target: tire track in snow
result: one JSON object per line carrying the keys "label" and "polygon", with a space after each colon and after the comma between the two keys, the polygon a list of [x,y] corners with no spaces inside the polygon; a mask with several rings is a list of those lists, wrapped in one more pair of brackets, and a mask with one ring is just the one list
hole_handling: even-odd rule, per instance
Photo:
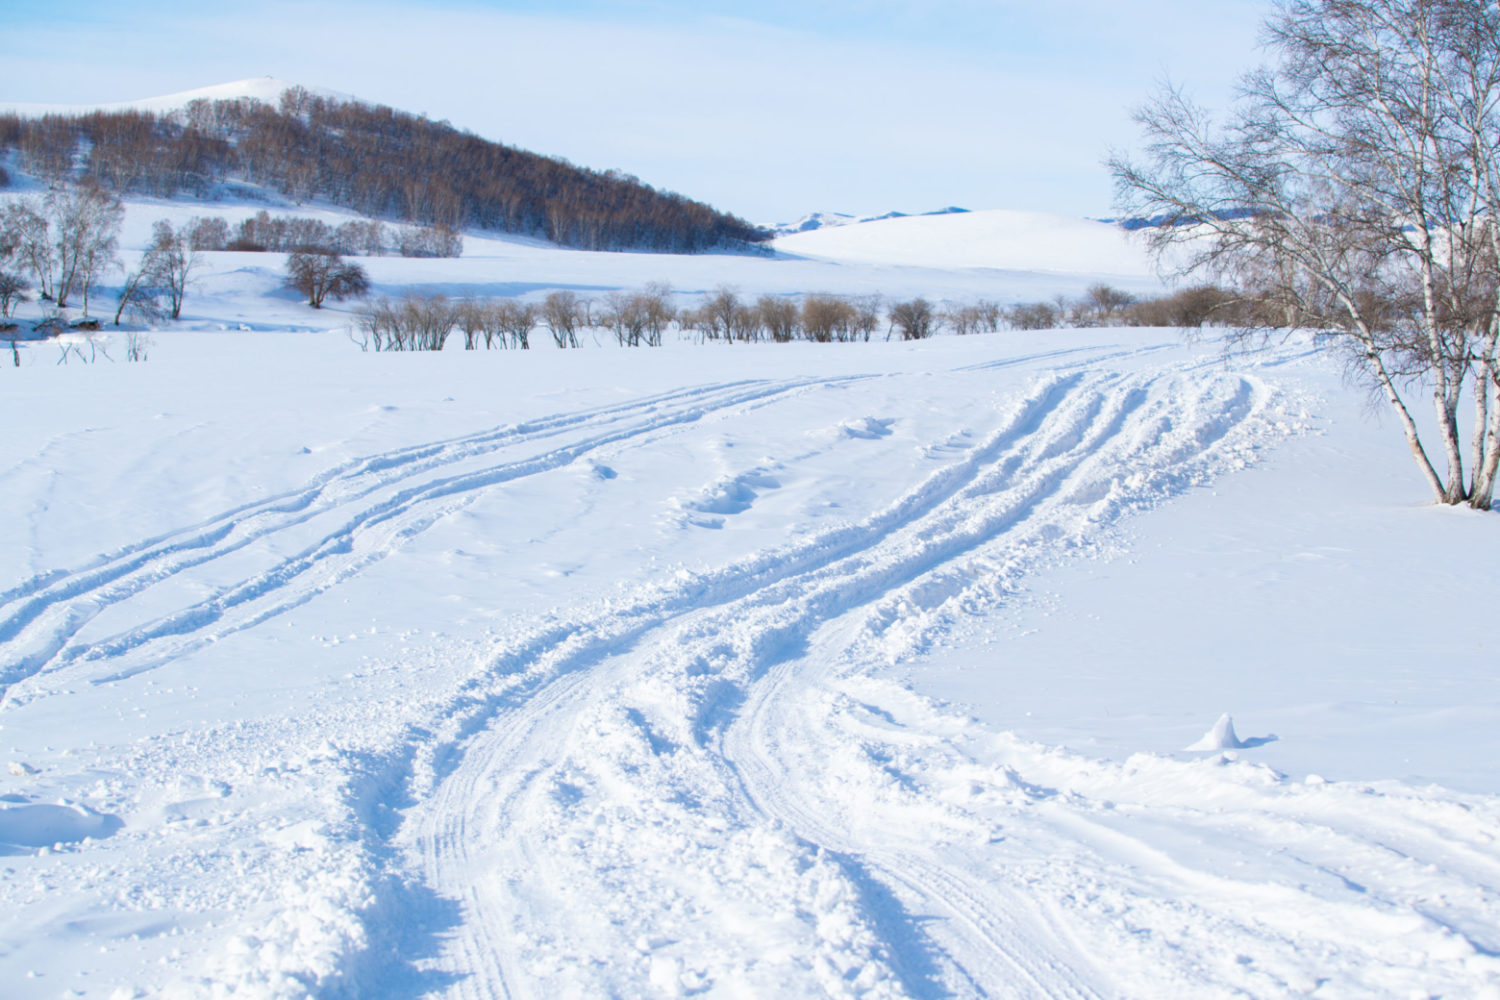
{"label": "tire track in snow", "polygon": [[[779,551],[773,572],[762,561],[724,571],[691,602],[639,607],[628,640],[561,663],[544,651],[532,661],[531,697],[496,698],[476,709],[455,747],[456,763],[410,812],[400,837],[431,889],[462,902],[466,915],[439,967],[462,978],[453,993],[464,997],[543,995],[541,968],[572,969],[572,989],[630,995],[669,981],[677,990],[744,981],[768,989],[878,995],[933,995],[961,983],[980,992],[1030,983],[1022,995],[1095,995],[1079,972],[1090,965],[1062,931],[1040,931],[1056,919],[1021,892],[1004,892],[920,854],[883,854],[826,828],[778,788],[788,778],[752,740],[756,719],[776,718],[808,690],[810,642],[853,621],[878,638],[882,602],[974,557],[1013,556],[1011,576],[1060,538],[1087,537],[1131,507],[1179,490],[1267,404],[1265,391],[1238,377],[1104,376],[1077,373],[1040,387],[980,446],[865,522]],[[756,925],[758,945],[785,956],[777,966],[727,946],[708,929],[725,910]],[[800,931],[788,936],[766,911],[802,913]],[[783,870],[746,860],[779,849],[795,860]],[[912,914],[946,915],[942,930],[923,935]],[[601,971],[587,956],[637,955]],[[1120,468],[1148,471],[1134,488],[1118,481]],[[577,625],[595,635],[621,628],[617,621]],[[636,912],[599,914],[617,899],[630,900]],[[693,885],[682,885],[682,870],[710,873]]]}
{"label": "tire track in snow", "polygon": [[[168,649],[95,680],[115,680],[290,610],[385,557],[408,539],[477,498],[485,489],[561,467],[599,448],[649,440],[651,436],[713,415],[741,412],[787,394],[816,386],[847,382],[848,378],[774,380],[747,380],[680,390],[612,406],[561,414],[444,441],[402,448],[344,463],[295,490],[235,508],[193,526],[129,545],[74,570],[40,574],[0,594],[0,645],[7,665],[0,669],[0,702],[19,680],[81,660],[113,659],[161,640],[172,640]],[[316,537],[295,554],[175,612],[93,641],[78,640],[79,633],[102,613],[162,583],[305,528]],[[493,463],[486,458],[569,435],[574,438],[537,454]],[[332,518],[336,524],[317,532],[315,521]]]}

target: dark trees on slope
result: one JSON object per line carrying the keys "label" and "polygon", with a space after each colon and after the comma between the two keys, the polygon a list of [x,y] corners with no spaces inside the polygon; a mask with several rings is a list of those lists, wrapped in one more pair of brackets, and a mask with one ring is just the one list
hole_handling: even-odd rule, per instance
{"label": "dark trees on slope", "polygon": [[[266,186],[297,200],[320,197],[373,217],[392,217],[430,226],[473,227],[543,236],[561,244],[591,249],[642,249],[672,252],[695,252],[756,242],[767,235],[743,221],[675,194],[657,191],[630,176],[584,169],[562,161],[494,143],[438,123],[383,107],[336,101],[299,91],[275,107],[254,100],[198,101],[167,117],[141,112],[118,112],[30,119],[0,114],[0,151],[16,147],[23,167],[45,178],[70,178],[76,153],[83,152],[83,175],[113,189],[169,197],[182,190],[201,195],[231,177]],[[452,252],[450,247],[413,247],[420,254]]]}

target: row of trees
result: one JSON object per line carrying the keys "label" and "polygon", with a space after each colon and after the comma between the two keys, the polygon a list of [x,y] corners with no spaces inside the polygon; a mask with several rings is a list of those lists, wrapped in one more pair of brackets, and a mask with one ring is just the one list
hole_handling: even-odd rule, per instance
{"label": "row of trees", "polygon": [[[744,301],[733,288],[722,287],[705,296],[695,308],[675,307],[673,289],[657,281],[639,289],[611,291],[598,302],[568,290],[553,291],[539,304],[510,299],[453,301],[441,296],[413,294],[397,300],[384,299],[356,310],[355,328],[362,347],[378,351],[441,350],[451,333],[462,332],[465,349],[490,348],[529,349],[533,332],[544,328],[557,348],[578,348],[586,330],[612,337],[621,347],[660,346],[671,329],[694,336],[701,342],[741,343],[806,341],[820,343],[867,341],[884,327],[886,339],[916,340],[931,336],[952,312],[938,311],[922,297],[886,307],[878,296],[851,298],[822,294],[793,297],[767,295]],[[998,307],[984,306],[969,308],[998,313]]]}
{"label": "row of trees", "polygon": [[[356,313],[364,345],[375,350],[440,350],[450,332],[462,331],[465,349],[504,347],[527,349],[533,332],[544,328],[558,348],[577,348],[585,330],[603,334],[628,347],[661,345],[667,332],[674,329],[705,343],[793,342],[834,343],[866,342],[882,330],[884,339],[921,340],[943,331],[964,335],[1009,329],[1034,330],[1062,327],[1137,326],[1196,328],[1206,324],[1239,325],[1256,321],[1263,304],[1243,302],[1227,291],[1213,286],[1198,286],[1160,297],[1139,299],[1105,285],[1092,286],[1082,297],[1004,307],[992,301],[937,307],[922,297],[886,304],[880,296],[848,297],[818,293],[797,297],[769,295],[744,300],[734,288],[720,287],[689,308],[676,307],[672,288],[658,281],[638,289],[611,291],[597,301],[568,290],[553,291],[539,304],[506,299],[451,301],[443,297],[411,296],[395,301],[383,300]],[[433,317],[448,317],[441,336],[419,336],[405,330],[432,330]],[[322,257],[329,267],[337,266],[335,257]],[[309,295],[308,286],[293,282],[293,286]]]}
{"label": "row of trees", "polygon": [[[1094,284],[1078,297],[1058,296],[1051,300],[1017,304],[995,314],[990,330],[1002,325],[1019,330],[1036,330],[1063,327],[1082,328],[1112,326],[1199,328],[1206,325],[1223,326],[1288,326],[1286,319],[1273,305],[1212,284],[1195,285],[1163,296],[1141,298],[1104,284]],[[953,323],[956,332],[966,332]]]}
{"label": "row of trees", "polygon": [[191,102],[185,109],[162,117],[142,110],[31,118],[0,114],[0,151],[16,149],[22,168],[49,180],[87,179],[110,190],[172,197],[182,192],[206,198],[228,182],[241,181],[271,188],[297,201],[320,197],[368,216],[460,229],[474,227],[540,236],[565,245],[604,250],[641,249],[669,252],[692,252],[747,245],[770,235],[737,218],[614,171],[595,171],[479,138],[447,124],[377,106],[332,100],[292,87],[275,107],[252,99]]}
{"label": "row of trees", "polygon": [[313,250],[332,251],[345,255],[378,256],[393,254],[411,258],[459,257],[462,253],[463,243],[461,234],[448,225],[390,227],[377,220],[350,220],[334,226],[314,218],[275,215],[263,210],[232,227],[221,217],[194,218],[186,225],[194,249],[210,251],[292,252]]}
{"label": "row of trees", "polygon": [[[57,312],[52,325],[61,324],[61,312],[77,300],[83,322],[88,322],[91,297],[105,272],[120,266],[118,238],[125,211],[116,198],[95,185],[56,187],[41,198],[22,198],[9,202],[0,213],[0,317],[8,317],[31,289]],[[186,231],[176,232],[166,219],[156,222],[151,243],[133,269],[126,269],[114,318],[116,326],[127,310],[146,318],[179,317],[190,276],[201,262]]]}

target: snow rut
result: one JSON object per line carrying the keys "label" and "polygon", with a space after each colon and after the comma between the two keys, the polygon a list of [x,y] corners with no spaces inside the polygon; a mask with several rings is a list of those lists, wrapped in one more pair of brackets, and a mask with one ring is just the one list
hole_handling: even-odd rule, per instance
{"label": "snow rut", "polygon": [[[365,569],[492,487],[555,469],[598,449],[646,441],[709,416],[739,413],[799,390],[844,379],[798,379],[774,381],[747,380],[679,390],[613,406],[561,414],[444,441],[403,448],[345,463],[297,489],[234,508],[202,523],[123,547],[77,568],[40,574],[0,593],[0,697],[27,677],[82,661],[105,661],[93,680],[106,681],[129,675],[290,610]],[[198,575],[223,566],[235,582],[213,587],[209,595],[164,613],[148,604],[165,583]],[[277,548],[294,550],[290,556],[277,556]],[[94,623],[111,622],[107,631]]]}
{"label": "snow rut", "polygon": [[[956,615],[1002,599],[1022,572],[1064,547],[1095,544],[1104,525],[1246,461],[1257,443],[1280,437],[1273,392],[1248,377],[1188,369],[1150,374],[1075,373],[1038,383],[985,440],[870,517],[542,630],[501,651],[413,782],[415,799],[395,843],[429,888],[460,903],[465,917],[424,970],[452,978],[452,996],[667,995],[704,991],[740,995],[930,996],[949,995],[1128,996],[1163,960],[1142,945],[1140,981],[1113,959],[1097,961],[1097,927],[1081,921],[1078,897],[1113,870],[1108,852],[1069,824],[1073,793],[960,751],[980,735],[931,712],[915,727],[846,694],[869,663],[901,655]],[[1209,992],[1234,989],[1230,978],[1189,970],[1182,975]],[[1210,902],[1188,916],[1217,913]],[[1171,902],[1164,888],[1146,900]]]}

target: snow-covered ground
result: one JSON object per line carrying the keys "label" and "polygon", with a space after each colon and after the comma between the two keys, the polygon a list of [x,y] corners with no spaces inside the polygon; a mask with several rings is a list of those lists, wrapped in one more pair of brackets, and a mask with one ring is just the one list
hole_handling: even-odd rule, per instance
{"label": "snow-covered ground", "polygon": [[943,215],[899,217],[813,230],[780,237],[775,246],[784,252],[849,262],[964,270],[977,268],[1059,275],[1092,274],[1099,280],[1134,291],[1157,288],[1156,270],[1144,248],[1118,225],[1091,220],[1066,218],[1037,212],[989,210]]}
{"label": "snow-covered ground", "polygon": [[[257,100],[275,106],[284,92],[298,84],[268,76],[263,76],[204,87],[176,93],[131,100],[104,102],[87,105],[0,101],[0,113],[8,112],[28,116],[39,116],[49,114],[73,114],[91,111],[140,111],[162,114],[174,112],[197,100],[215,101],[245,99]],[[320,87],[304,87],[310,93],[343,101],[354,100],[354,96]]]}
{"label": "snow-covered ground", "polygon": [[[178,330],[156,333],[147,363],[59,364],[56,345],[23,345],[25,366],[0,372],[0,465],[9,530],[0,534],[0,748],[0,979],[5,997],[312,996],[1500,996],[1500,722],[1491,621],[1500,555],[1495,516],[1429,508],[1400,441],[1305,337],[1236,359],[1159,329],[1007,333],[906,344],[612,347],[428,354],[364,354],[343,335],[346,312],[309,310],[279,288],[280,256],[213,254]],[[1024,225],[1003,239],[971,214],[861,224],[790,239],[869,237],[866,252],[781,242],[785,256],[597,255],[473,236],[459,261],[365,260],[380,290],[529,295],[670,281],[685,298],[726,282],[746,293],[815,291],[1034,300],[1138,271],[1132,258],[1026,254]],[[922,227],[947,256],[883,257],[894,225]],[[126,242],[138,245],[153,218],[232,210],[174,203],[133,205]]]}

